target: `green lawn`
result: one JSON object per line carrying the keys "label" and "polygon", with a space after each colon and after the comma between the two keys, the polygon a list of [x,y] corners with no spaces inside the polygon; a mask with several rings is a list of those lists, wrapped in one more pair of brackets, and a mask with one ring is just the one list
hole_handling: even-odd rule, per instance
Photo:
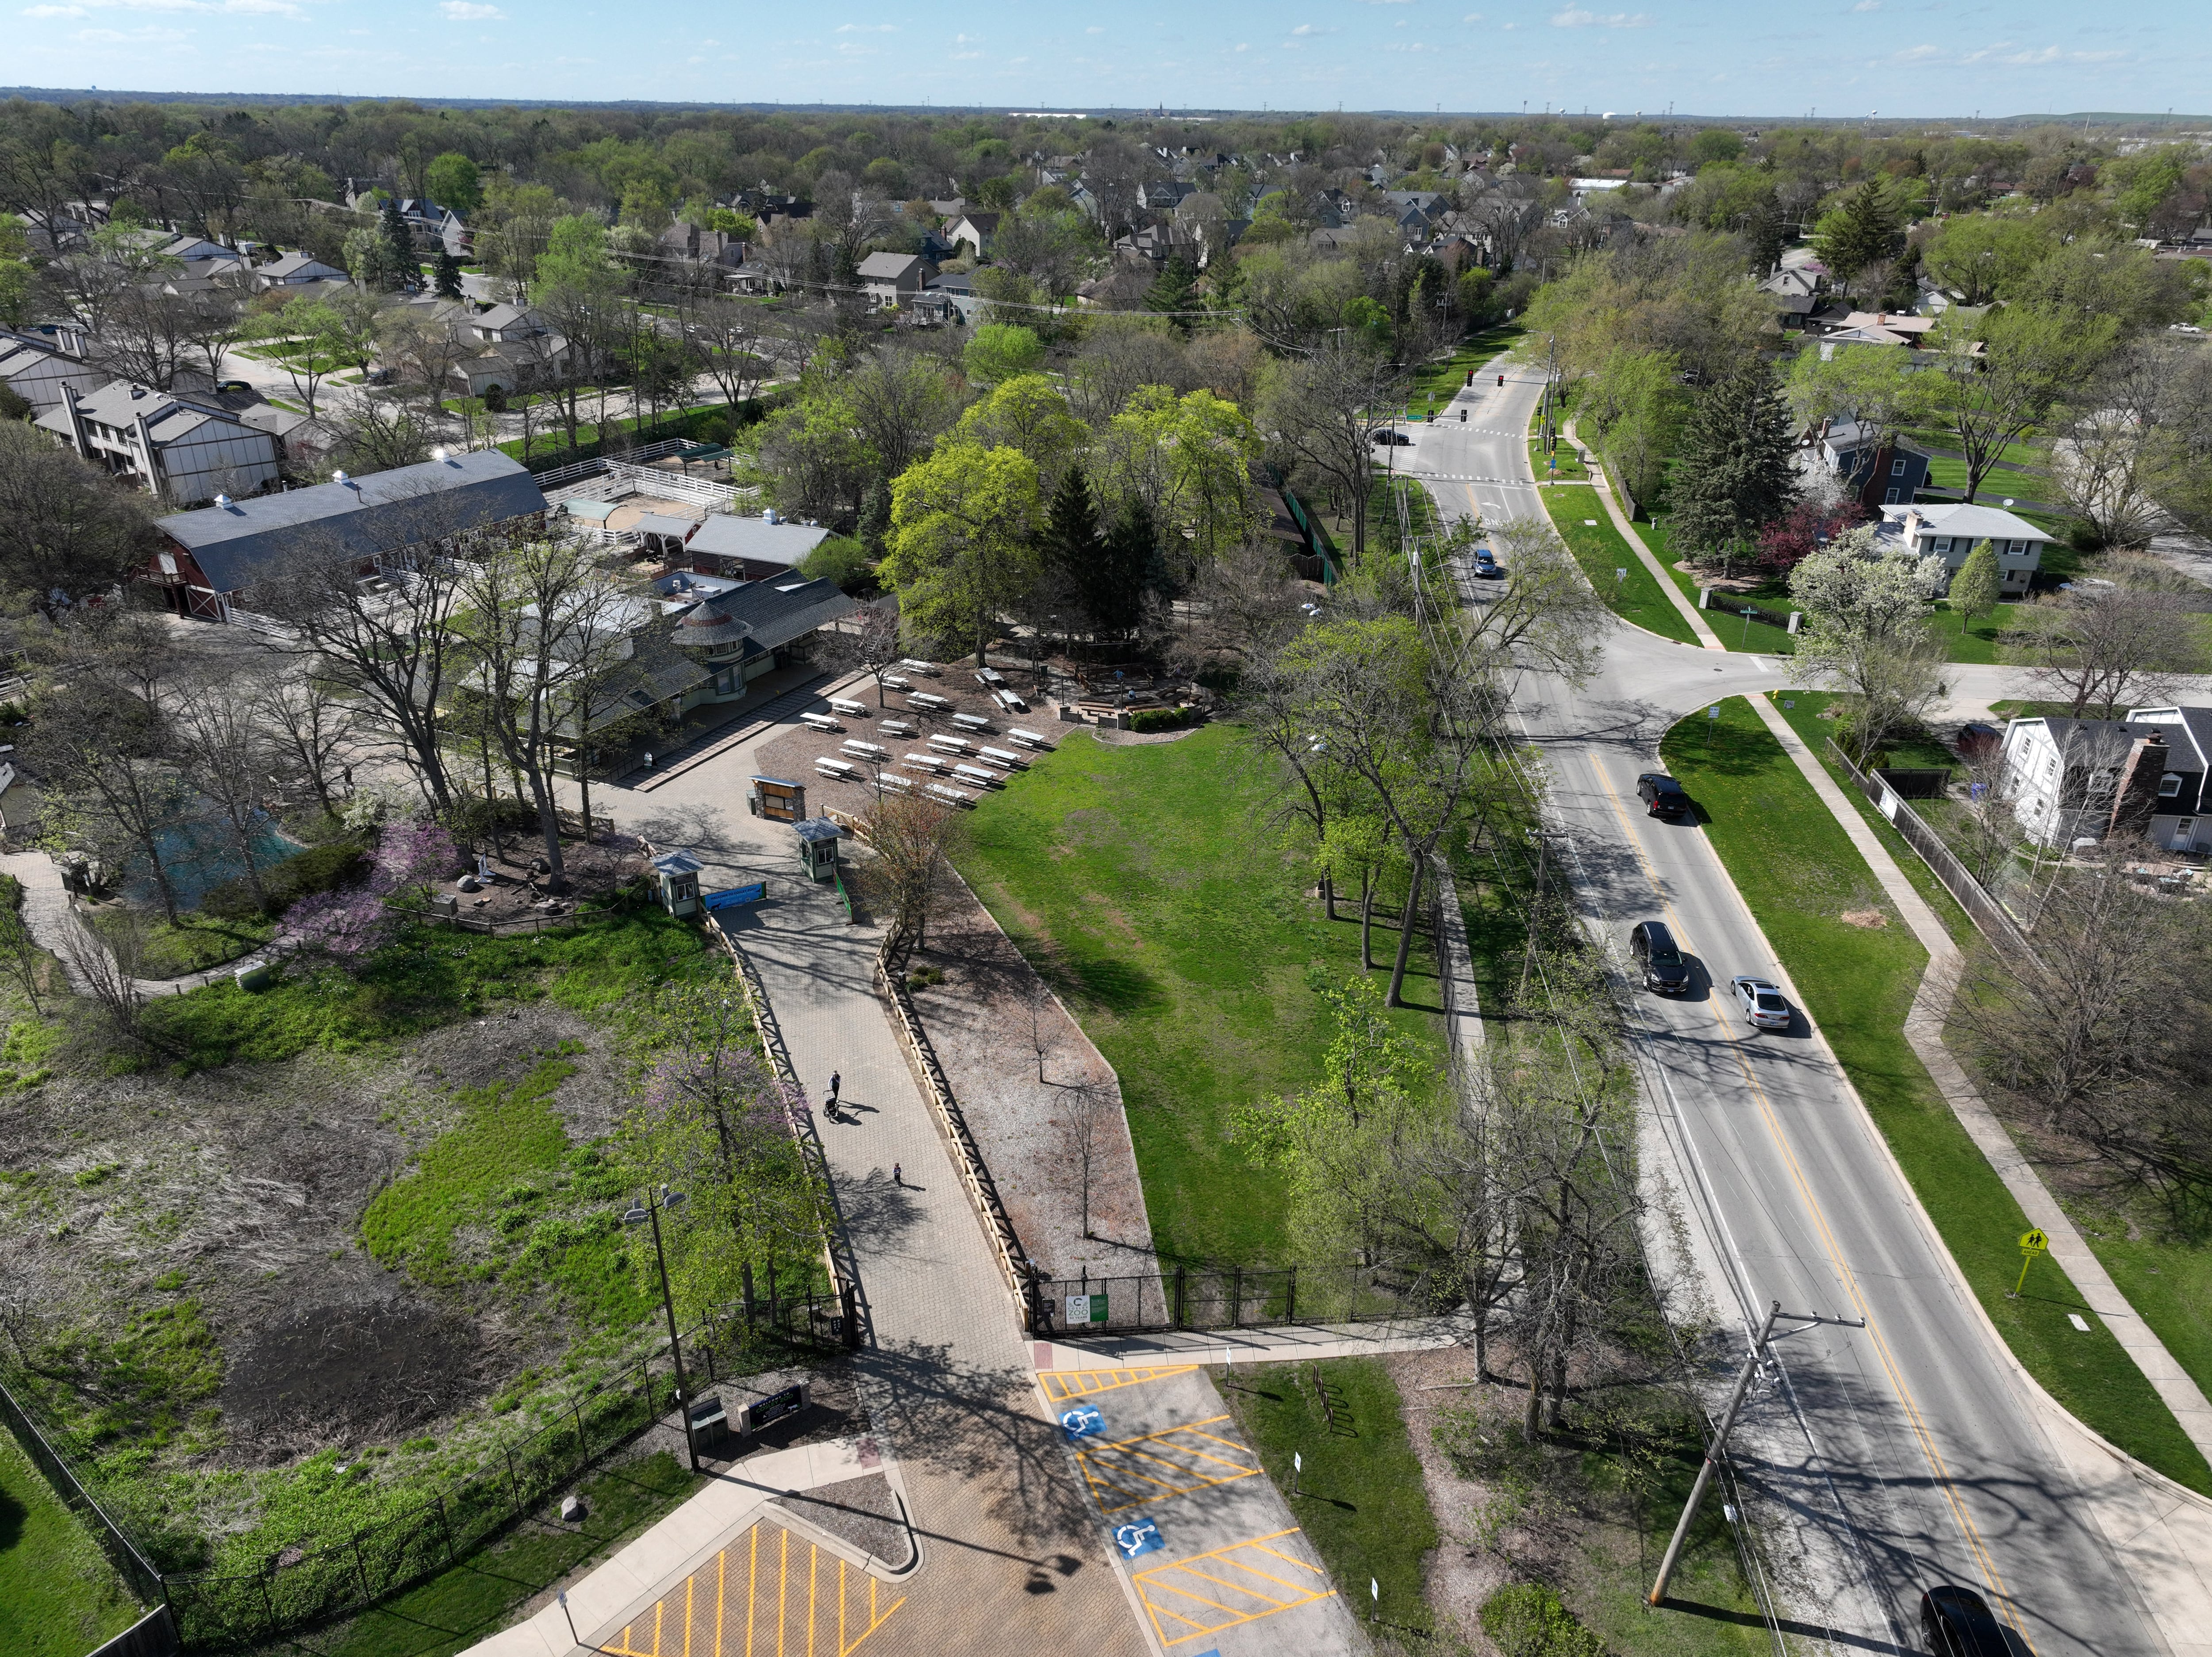
{"label": "green lawn", "polygon": [[[1735,607],[1746,604],[1782,614],[1796,607],[1784,582],[1769,579],[1745,595],[1716,593],[1706,611],[1708,623],[1728,650],[1774,655],[1794,654],[1795,640],[1786,628],[1736,614]],[[1702,591],[1693,575],[1677,568],[1669,542],[1667,516],[1662,511],[1656,520],[1646,515],[1638,530],[1674,583],[1694,606]]]}
{"label": "green lawn", "polygon": [[[1551,519],[1598,594],[1622,619],[1659,635],[1684,643],[1697,643],[1694,631],[1644,561],[1621,536],[1595,488],[1561,488],[1540,491]],[[1615,573],[1624,568],[1627,573],[1624,580]]]}
{"label": "green lawn", "polygon": [[[239,958],[266,943],[274,934],[274,923],[266,920],[220,920],[195,912],[184,912],[174,924],[156,914],[142,916],[143,955],[139,974],[149,978],[174,978]],[[94,932],[111,937],[126,923],[123,911],[112,907],[95,912],[90,923]]]}
{"label": "green lawn", "polygon": [[1431,412],[1430,393],[1434,392],[1434,408],[1442,409],[1467,382],[1468,373],[1480,369],[1522,337],[1519,324],[1509,323],[1471,335],[1456,347],[1449,358],[1438,359],[1422,365],[1413,374],[1405,406],[1405,416],[1409,419]]}
{"label": "green lawn", "polygon": [[0,1649],[12,1657],[81,1657],[133,1624],[143,1614],[92,1538],[4,1429],[0,1428]]}
{"label": "green lawn", "polygon": [[[1157,1246],[1172,1253],[1252,1262],[1279,1255],[1285,1243],[1284,1187],[1279,1177],[1252,1164],[1227,1135],[1232,1107],[1259,1096],[1302,1089],[1320,1073],[1333,1025],[1305,979],[1311,962],[1340,979],[1358,970],[1356,909],[1332,925],[1307,893],[1314,877],[1303,858],[1280,848],[1268,824],[1270,780],[1232,726],[1216,724],[1171,744],[1109,747],[1075,732],[971,819],[958,866],[994,917],[1065,998],[1120,1075]],[[1428,951],[1416,938],[1407,998],[1433,1008],[1438,999]],[[1439,1019],[1411,1009],[1393,1016],[1404,1029],[1443,1060]],[[1396,933],[1376,927],[1377,960],[1388,960]]]}
{"label": "green lawn", "polygon": [[[1927,959],[1842,829],[1742,698],[1729,698],[1715,729],[1703,718],[1676,726],[1662,744],[1662,758],[1710,818],[1705,831],[1807,1001],[1807,1009],[1843,1065],[1980,1302],[2021,1361],[2057,1399],[2106,1437],[2178,1481],[2212,1495],[2212,1470],[2100,1319],[2086,1335],[2072,1327],[2067,1314],[2089,1310],[2070,1283],[2047,1260],[2038,1265],[2039,1284],[2018,1299],[2008,1298],[2020,1265],[2014,1241],[2028,1226],[2016,1202],[1968,1138],[1904,1039],[1901,1027]],[[1880,908],[1891,924],[1872,930],[1844,924],[1844,910]]]}
{"label": "green lawn", "polygon": [[[1374,1359],[1340,1359],[1318,1364],[1321,1383],[1329,1393],[1329,1411],[1316,1395],[1313,1364],[1275,1363],[1231,1372],[1213,1369],[1231,1411],[1327,1566],[1340,1595],[1364,1624],[1376,1616],[1388,1629],[1430,1632],[1434,1624],[1425,1595],[1425,1560],[1440,1539],[1402,1411],[1400,1393],[1385,1364]],[[1304,1472],[1294,1473],[1293,1454],[1303,1457]],[[1370,1595],[1370,1581],[1380,1586],[1379,1599]]]}
{"label": "green lawn", "polygon": [[354,1619],[334,1642],[321,1647],[328,1657],[450,1657],[494,1633],[523,1602],[580,1567],[607,1555],[665,1515],[703,1483],[665,1452],[590,1478],[580,1488],[590,1510],[580,1524],[556,1526],[526,1521],[449,1569]]}
{"label": "green lawn", "polygon": [[[1545,452],[1540,438],[1545,407],[1540,398],[1529,420],[1529,454],[1532,470],[1539,479],[1586,481],[1590,476],[1573,443],[1561,433],[1557,437],[1553,453]],[[1574,387],[1571,384],[1559,387],[1553,405],[1554,425],[1562,428],[1572,416]]]}

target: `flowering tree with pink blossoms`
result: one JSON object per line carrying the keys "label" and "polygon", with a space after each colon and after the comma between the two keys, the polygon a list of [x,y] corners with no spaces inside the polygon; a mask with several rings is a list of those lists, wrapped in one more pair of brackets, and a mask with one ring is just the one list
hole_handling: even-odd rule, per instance
{"label": "flowering tree with pink blossoms", "polygon": [[351,971],[389,940],[395,918],[388,904],[394,899],[424,900],[431,885],[454,868],[459,859],[449,834],[428,821],[403,821],[387,824],[380,832],[370,875],[361,886],[313,895],[291,906],[282,924],[302,953],[321,954]]}

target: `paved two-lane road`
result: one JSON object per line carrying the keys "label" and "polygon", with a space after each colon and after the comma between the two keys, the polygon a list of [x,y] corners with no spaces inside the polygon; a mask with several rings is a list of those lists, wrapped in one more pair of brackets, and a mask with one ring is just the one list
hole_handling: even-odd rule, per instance
{"label": "paved two-lane road", "polygon": [[[1613,628],[1601,670],[1585,687],[1532,676],[1521,688],[1516,710],[1551,771],[1550,809],[1586,913],[1618,947],[1636,920],[1667,919],[1701,968],[1698,994],[1679,1001],[1638,995],[1630,1019],[1649,1093],[1645,1156],[1681,1194],[1714,1301],[1731,1320],[1747,1321],[1776,1299],[1789,1309],[1866,1317],[1866,1330],[1820,1328],[1789,1337],[1771,1382],[1755,1394],[1743,1443],[1777,1508],[1795,1516],[1820,1602],[1791,1608],[1847,1647],[1919,1651],[1917,1595],[1936,1580],[1975,1585],[2000,1607],[2034,1657],[2164,1652],[2135,1587],[2093,1520],[2006,1352],[1977,1308],[1832,1055],[1801,1015],[1787,1035],[1753,1035],[1721,997],[1731,974],[1771,976],[1800,1000],[1701,831],[1643,816],[1633,786],[1669,724],[1712,699],[1784,684],[1783,664],[1675,645],[1624,625]],[[1510,371],[1502,389],[1493,370],[1395,453],[1398,468],[1427,478],[1447,517],[1478,511],[1490,522],[1542,511],[1524,442],[1539,382]]]}

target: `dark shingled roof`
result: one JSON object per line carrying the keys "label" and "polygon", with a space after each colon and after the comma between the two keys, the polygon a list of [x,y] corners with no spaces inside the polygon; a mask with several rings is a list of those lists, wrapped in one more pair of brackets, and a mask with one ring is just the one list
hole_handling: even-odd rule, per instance
{"label": "dark shingled roof", "polygon": [[[745,637],[745,655],[770,651],[852,612],[859,606],[830,580],[799,580],[757,581],[702,604],[684,617],[687,623],[702,610],[714,615],[725,622],[742,622],[749,630]],[[689,643],[685,627],[680,624],[676,633],[677,643]]]}
{"label": "dark shingled roof", "polygon": [[190,552],[216,592],[234,592],[251,586],[258,569],[294,549],[327,538],[334,549],[370,558],[475,528],[545,511],[547,503],[528,470],[501,452],[475,451],[359,477],[165,516],[157,526]]}

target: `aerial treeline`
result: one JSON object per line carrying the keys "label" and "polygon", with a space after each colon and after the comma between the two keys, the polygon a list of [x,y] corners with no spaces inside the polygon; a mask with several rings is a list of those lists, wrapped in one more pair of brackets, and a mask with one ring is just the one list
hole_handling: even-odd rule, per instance
{"label": "aerial treeline", "polygon": [[[1339,983],[1316,968],[1311,981],[1334,1026],[1319,1073],[1298,1093],[1251,1101],[1236,1114],[1237,1140],[1287,1181],[1289,1233],[1302,1260],[1349,1262],[1424,1305],[1469,1315],[1480,1366],[1509,1373],[1527,1387],[1526,1434],[1559,1425],[1571,1393],[1650,1373],[1648,1336],[1661,1309],[1642,1265],[1630,1081],[1603,968],[1557,884],[1529,880],[1535,812],[1504,722],[1516,662],[1534,662],[1577,680],[1595,669],[1601,606],[1549,527],[1522,519],[1492,531],[1507,552],[1508,587],[1495,603],[1462,611],[1446,576],[1373,568],[1339,587],[1315,621],[1297,617],[1257,641],[1243,692],[1248,742],[1277,774],[1276,828],[1317,872],[1327,907],[1358,891],[1364,970]],[[1462,880],[1481,879],[1516,907],[1528,947],[1512,1005],[1489,1010],[1495,1036],[1483,1059],[1443,1086],[1435,1060],[1396,1022],[1415,932],[1431,923],[1438,871],[1456,868]],[[1395,957],[1373,961],[1367,938],[1377,891],[1395,895]]]}

